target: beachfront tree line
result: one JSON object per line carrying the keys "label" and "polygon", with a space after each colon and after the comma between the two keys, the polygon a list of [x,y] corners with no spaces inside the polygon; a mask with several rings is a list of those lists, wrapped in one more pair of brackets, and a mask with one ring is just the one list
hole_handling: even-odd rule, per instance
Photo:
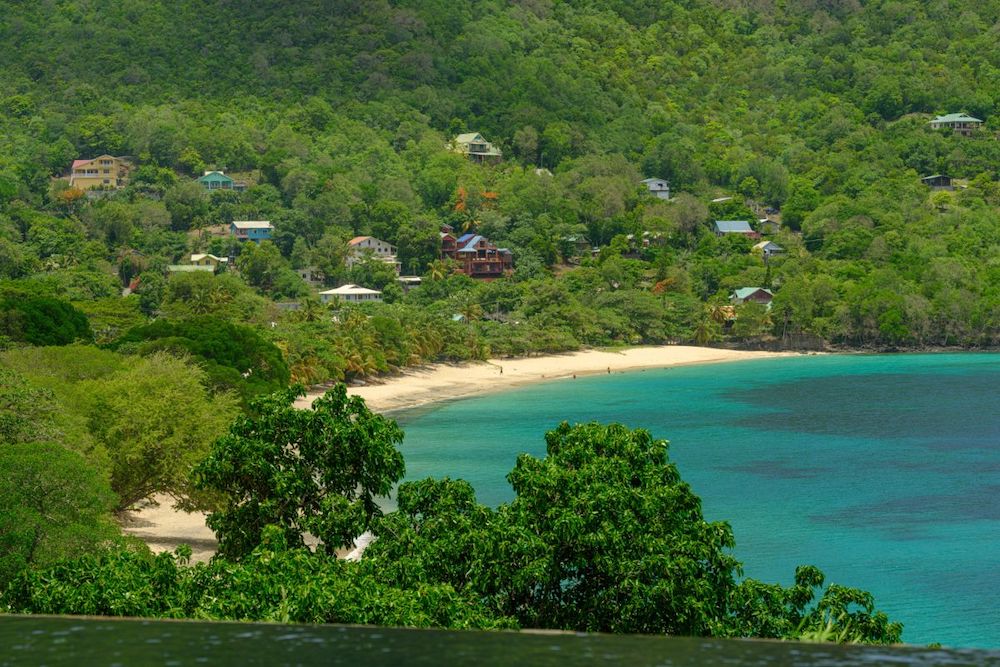
{"label": "beachfront tree line", "polygon": [[[154,556],[138,543],[117,537],[107,516],[115,495],[71,452],[46,442],[58,428],[40,393],[10,378],[5,392],[0,461],[0,610],[11,612],[216,619],[356,623],[455,628],[548,628],[587,631],[733,637],[827,638],[874,643],[898,643],[902,628],[876,609],[869,593],[836,585],[823,588],[824,577],[815,567],[799,567],[792,587],[740,579],[741,565],[731,554],[735,542],[728,524],[703,520],[700,501],[668,459],[667,442],[617,424],[561,424],[547,434],[545,459],[522,454],[508,477],[516,499],[495,509],[477,503],[471,486],[462,480],[430,479],[398,485],[398,510],[383,515],[376,501],[403,477],[402,432],[392,420],[371,412],[341,384],[302,411],[292,405],[301,388],[251,400],[250,416],[238,416],[192,472],[193,497],[213,509],[207,521],[219,538],[219,552],[209,564],[187,564],[188,548]],[[342,560],[336,554],[368,529],[376,536],[359,563]],[[16,429],[29,421],[39,443]]]}

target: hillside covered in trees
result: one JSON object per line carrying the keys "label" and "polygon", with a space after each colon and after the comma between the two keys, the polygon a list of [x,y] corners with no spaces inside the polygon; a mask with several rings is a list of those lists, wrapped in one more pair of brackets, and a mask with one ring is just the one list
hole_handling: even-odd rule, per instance
{"label": "hillside covered in trees", "polygon": [[[253,323],[280,320],[266,300],[309,300],[310,288],[290,269],[318,266],[329,286],[349,282],[386,290],[384,311],[349,336],[306,313],[306,324],[285,317],[269,335],[284,352],[294,378],[309,382],[383,370],[416,360],[569,349],[583,345],[744,338],[805,332],[848,346],[994,345],[1000,332],[1000,225],[996,34],[1000,3],[915,2],[558,2],[307,2],[135,3],[114,7],[88,2],[10,3],[0,21],[0,39],[6,47],[0,106],[0,274],[7,300],[24,294],[76,303],[105,342],[151,315],[211,314]],[[236,219],[272,220],[275,240],[236,260],[241,278],[231,284],[188,275],[167,281],[164,269],[195,252],[238,253],[204,230]],[[514,253],[513,278],[486,285],[436,267],[440,224],[485,235]],[[107,198],[85,198],[62,181],[74,158],[128,154],[137,165],[128,187]],[[366,233],[396,245],[403,271],[429,278],[406,298],[380,265],[345,268],[345,241]],[[777,211],[781,228],[767,235],[786,250],[765,263],[743,238],[716,239],[709,226],[716,219],[758,220],[743,202]],[[444,147],[452,136],[479,131],[505,153],[497,166],[474,165]],[[931,116],[960,110],[987,121],[972,137],[929,128]],[[248,190],[206,193],[193,179],[209,168],[246,177]],[[726,313],[732,290],[752,286],[771,288],[775,301],[766,313],[751,304]],[[670,182],[673,200],[650,198],[638,183],[649,176]],[[919,179],[945,173],[961,185],[954,191],[930,191]],[[17,317],[5,318],[7,337],[29,340]],[[143,277],[132,300],[116,297],[138,274]],[[362,334],[378,344],[351,345]]]}
{"label": "hillside covered in trees", "polygon": [[[402,477],[398,427],[339,394],[327,400],[328,416],[291,410],[289,384],[350,380],[415,364],[627,344],[736,342],[780,345],[794,339],[867,349],[945,346],[988,348],[1000,343],[1000,2],[889,0],[485,0],[128,2],[2,2],[0,95],[0,610],[481,627],[542,626],[586,630],[897,641],[901,632],[863,591],[824,584],[818,569],[803,566],[789,588],[741,579],[729,526],[704,522],[699,502],[666,457],[666,443],[619,426],[561,426],[548,435],[548,457],[519,459],[511,476],[518,500],[499,508],[482,507],[464,481],[423,481],[402,487],[398,511],[381,518],[372,500]],[[163,493],[183,507],[212,510],[226,554],[209,565],[186,566],[183,553],[156,557],[121,535],[114,516]],[[513,255],[513,271],[494,281],[474,280],[441,253],[443,227],[487,238]],[[385,442],[380,461],[336,459],[310,427],[351,434],[359,418]],[[127,156],[128,183],[87,192],[69,182],[74,161]],[[326,535],[329,552],[367,528],[380,535],[368,558],[353,564],[302,548],[302,533]],[[602,502],[633,518],[645,538],[573,521],[578,504]],[[370,256],[349,262],[349,241],[363,235],[392,244],[401,272],[422,279],[400,285],[393,265]],[[503,156],[479,165],[449,145],[463,133],[481,133]],[[349,304],[318,292],[349,283],[381,291],[381,302]],[[234,221],[270,222],[270,241],[237,241],[227,230]],[[984,122],[968,133],[930,127],[931,118],[960,111]],[[198,179],[207,171],[225,171],[242,186],[209,191]],[[713,232],[715,221],[749,221],[754,237]],[[669,182],[670,198],[654,197],[641,182],[649,177]],[[749,287],[768,290],[770,304],[733,299]],[[191,256],[209,254],[220,268],[194,271]],[[255,439],[262,413],[276,432],[263,444]],[[239,506],[233,499],[272,494],[267,504]],[[774,255],[753,248],[761,238],[781,247]],[[378,468],[362,481],[348,475],[370,464]],[[546,488],[573,491],[552,505]],[[634,574],[629,589],[605,585]]]}

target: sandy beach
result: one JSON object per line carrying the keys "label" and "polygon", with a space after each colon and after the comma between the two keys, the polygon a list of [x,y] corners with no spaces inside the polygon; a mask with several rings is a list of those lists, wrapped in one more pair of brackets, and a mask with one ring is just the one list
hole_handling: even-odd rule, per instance
{"label": "sandy beach", "polygon": [[[570,381],[576,376],[625,372],[635,370],[784,356],[795,353],[752,352],[688,346],[628,347],[618,351],[585,351],[556,355],[511,359],[492,359],[486,362],[436,365],[408,369],[397,375],[371,379],[367,385],[348,388],[349,393],[363,397],[373,411],[384,413],[417,407],[440,401],[452,400],[515,388],[527,384],[551,380]],[[124,526],[125,532],[144,540],[154,551],[171,550],[183,543],[192,545],[194,561],[207,561],[214,552],[214,536],[205,524],[203,514],[182,512],[171,509],[169,498],[161,498],[159,507],[149,507],[134,513]],[[306,408],[325,391],[317,390],[296,402],[297,407]]]}

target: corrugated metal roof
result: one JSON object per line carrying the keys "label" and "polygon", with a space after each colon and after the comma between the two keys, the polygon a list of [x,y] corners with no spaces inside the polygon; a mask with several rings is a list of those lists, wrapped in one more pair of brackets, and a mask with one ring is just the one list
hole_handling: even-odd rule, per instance
{"label": "corrugated metal roof", "polygon": [[273,227],[269,221],[233,221],[232,225],[239,229],[272,229]]}
{"label": "corrugated metal roof", "polygon": [[750,225],[747,221],[715,221],[715,225],[717,230],[724,233],[744,233],[753,231]]}
{"label": "corrugated metal roof", "polygon": [[[459,252],[474,252],[477,250],[473,247],[480,241],[484,238],[480,235],[474,235]],[[461,242],[461,238],[459,241]]]}
{"label": "corrugated metal roof", "polygon": [[970,122],[983,122],[981,119],[975,118],[963,113],[952,113],[934,118],[930,123]]}
{"label": "corrugated metal roof", "polygon": [[773,297],[773,293],[769,289],[758,287],[745,287],[734,290],[734,295],[739,299],[745,299],[758,291],[762,291]]}
{"label": "corrugated metal roof", "polygon": [[380,290],[374,290],[362,287],[352,284],[347,284],[336,288],[320,292],[320,294],[327,295],[353,295],[376,294],[381,294]]}

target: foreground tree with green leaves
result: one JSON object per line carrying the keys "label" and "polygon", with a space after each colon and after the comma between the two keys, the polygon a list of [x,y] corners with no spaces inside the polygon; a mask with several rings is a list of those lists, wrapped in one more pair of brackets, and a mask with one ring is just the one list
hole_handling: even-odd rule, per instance
{"label": "foreground tree with green leaves", "polygon": [[[527,627],[585,631],[737,637],[820,638],[879,643],[899,642],[902,627],[875,609],[870,593],[833,585],[821,591],[823,576],[815,567],[799,567],[793,587],[739,579],[742,567],[731,553],[735,541],[727,523],[704,521],[700,501],[667,457],[668,442],[618,424],[562,424],[546,435],[547,457],[520,456],[509,477],[516,499],[494,510],[479,504],[468,482],[430,479],[402,484],[398,490],[398,510],[383,516],[376,502],[402,477],[401,430],[393,421],[372,413],[341,384],[314,402],[312,411],[294,408],[300,387],[253,401],[250,416],[239,417],[196,471],[200,487],[224,498],[208,521],[221,543],[212,565],[188,567],[169,556],[150,557],[117,549],[40,571],[27,568],[0,596],[0,609],[38,613],[78,613],[321,622],[352,622],[454,627]],[[344,563],[333,553],[370,528],[376,536],[360,563]],[[315,550],[306,545],[307,533],[320,541]]]}
{"label": "foreground tree with green leaves", "polygon": [[903,628],[875,610],[870,593],[831,585],[813,606],[816,590],[823,585],[823,575],[813,567],[799,568],[793,588],[747,580],[737,585],[742,566],[730,553],[735,541],[727,523],[704,521],[700,501],[667,458],[667,441],[654,439],[647,431],[611,424],[561,425],[546,435],[547,456],[542,460],[523,453],[508,478],[518,496],[495,511],[477,504],[471,487],[463,481],[431,480],[402,484],[398,491],[399,509],[376,522],[376,539],[365,553],[399,586],[442,581],[461,591],[471,590],[499,615],[516,617],[521,626],[605,632],[792,638],[830,625],[852,640],[880,643],[898,642]]}
{"label": "foreground tree with green leaves", "polygon": [[105,478],[78,454],[53,443],[24,442],[0,444],[0,588],[15,575],[31,567],[49,566],[63,559],[76,557],[121,537],[109,514],[116,500]]}
{"label": "foreground tree with green leaves", "polygon": [[462,594],[442,583],[402,589],[387,585],[372,564],[342,561],[301,548],[288,548],[281,530],[273,527],[265,531],[263,542],[239,563],[218,559],[209,564],[187,565],[188,550],[182,547],[175,554],[163,553],[153,556],[139,549],[120,548],[98,552],[61,564],[58,568],[24,571],[0,592],[0,610],[6,612],[280,622],[365,624],[374,625],[492,629],[517,627],[513,619],[498,618],[468,595]]}
{"label": "foreground tree with green leaves", "polygon": [[222,507],[208,516],[208,524],[219,538],[219,555],[237,561],[259,546],[266,526],[280,526],[289,545],[302,546],[307,532],[319,540],[323,551],[331,556],[339,548],[352,543],[381,512],[375,498],[387,496],[404,472],[404,460],[397,448],[404,434],[395,422],[370,411],[360,397],[347,397],[345,385],[339,385],[314,401],[311,411],[294,408],[293,401],[305,393],[301,385],[251,402],[251,415],[236,418],[226,435],[216,441],[206,460],[195,470],[200,488],[224,494]]}

